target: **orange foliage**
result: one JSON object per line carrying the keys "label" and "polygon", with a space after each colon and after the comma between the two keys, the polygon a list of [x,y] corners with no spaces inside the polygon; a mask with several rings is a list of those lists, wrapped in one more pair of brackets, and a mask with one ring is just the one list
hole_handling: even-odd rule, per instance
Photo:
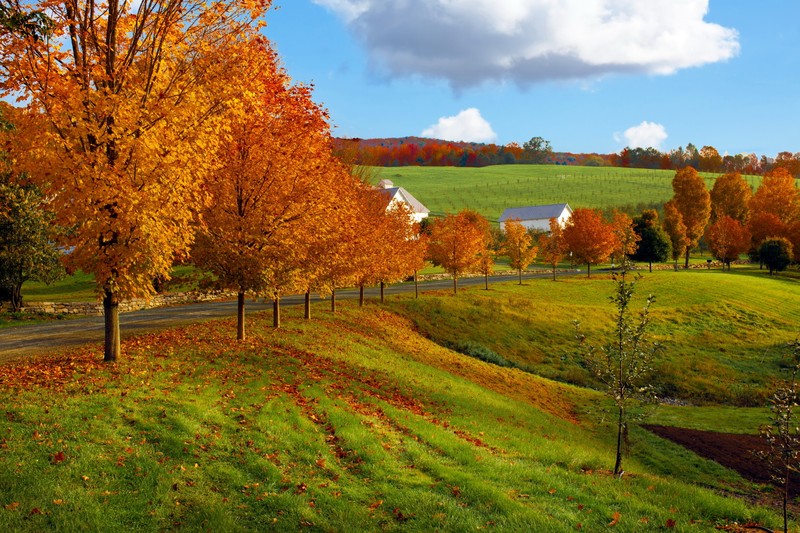
{"label": "orange foliage", "polygon": [[707,229],[706,238],[709,247],[714,257],[722,261],[730,267],[730,263],[738,259],[739,255],[747,251],[750,245],[751,236],[747,228],[737,220],[725,214]]}
{"label": "orange foliage", "polygon": [[800,218],[800,196],[793,177],[785,167],[779,167],[765,174],[761,184],[749,203],[751,213],[770,213],[776,215],[782,223],[789,224]]}
{"label": "orange foliage", "polygon": [[567,246],[563,236],[563,229],[557,218],[550,218],[549,223],[549,233],[540,235],[539,240],[539,248],[542,253],[544,261],[552,267],[554,281],[556,278],[556,268],[558,264],[568,252]]}
{"label": "orange foliage", "polygon": [[749,209],[748,205],[752,196],[752,191],[749,185],[738,172],[724,174],[716,179],[710,193],[712,209],[712,222],[717,220],[725,216],[729,216],[743,224],[746,223],[749,213]]}
{"label": "orange foliage", "polygon": [[591,265],[601,263],[609,257],[615,248],[616,240],[612,226],[604,221],[600,212],[595,210],[584,208],[579,208],[574,210],[563,231],[563,237],[566,248],[570,252],[573,264],[587,264],[587,276],[590,277]]}
{"label": "orange foliage", "polygon": [[696,247],[704,231],[710,217],[711,209],[711,203],[710,194],[706,187],[705,183],[694,168],[686,167],[677,171],[672,183],[674,194],[672,200],[674,207],[680,215],[682,223],[685,227],[686,246],[685,251],[685,268],[688,268],[689,255],[691,250]]}
{"label": "orange foliage", "polygon": [[538,246],[534,246],[532,237],[518,219],[510,219],[504,224],[505,234],[505,238],[502,253],[508,257],[512,268],[518,270],[519,276],[519,283],[522,284],[522,272],[535,258],[538,250]]}
{"label": "orange foliage", "polygon": [[482,255],[488,246],[488,222],[481,215],[468,210],[464,210],[455,215],[450,214],[434,222],[431,227],[431,234],[428,252],[433,263],[442,267],[453,276],[454,284],[454,293],[457,293],[457,281],[459,277],[466,273],[479,271]]}

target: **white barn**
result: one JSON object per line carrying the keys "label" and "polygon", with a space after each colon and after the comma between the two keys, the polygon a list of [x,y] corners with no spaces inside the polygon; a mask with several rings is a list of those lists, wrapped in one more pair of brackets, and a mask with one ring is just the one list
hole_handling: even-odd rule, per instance
{"label": "white barn", "polygon": [[414,221],[418,223],[427,218],[430,212],[427,208],[412,195],[402,187],[395,187],[392,181],[383,178],[378,184],[377,189],[387,197],[388,201],[387,209],[398,203],[404,203],[410,207]]}
{"label": "white barn", "polygon": [[571,216],[573,211],[566,202],[561,204],[556,204],[510,208],[506,209],[502,214],[499,219],[501,230],[505,232],[505,221],[516,219],[524,226],[529,229],[533,229],[545,231],[549,231],[549,219],[556,218],[562,227]]}

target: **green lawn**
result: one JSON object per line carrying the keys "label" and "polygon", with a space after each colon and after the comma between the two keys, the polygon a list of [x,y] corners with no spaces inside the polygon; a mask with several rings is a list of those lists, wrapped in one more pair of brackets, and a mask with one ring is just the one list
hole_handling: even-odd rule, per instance
{"label": "green lawn", "polygon": [[[599,208],[624,207],[639,211],[661,205],[672,197],[671,182],[676,172],[667,170],[653,170],[607,167],[589,167],[546,165],[503,165],[478,168],[438,167],[376,167],[376,180],[389,179],[397,186],[402,186],[429,208],[434,216],[455,212],[465,208],[476,210],[495,223],[505,208],[556,203],[568,203],[572,208],[581,207]],[[747,181],[755,188],[760,182],[760,176],[746,176]],[[716,176],[708,173],[705,177],[710,189]]]}
{"label": "green lawn", "polygon": [[[782,376],[784,345],[800,335],[800,279],[792,273],[771,278],[765,272],[752,267],[739,267],[728,273],[717,269],[644,273],[637,289],[639,302],[643,303],[648,292],[656,295],[656,302],[651,309],[653,337],[666,345],[666,350],[659,363],[655,382],[662,396],[680,398],[696,403],[723,403],[742,406],[763,405],[775,380]],[[592,378],[577,359],[572,320],[579,320],[590,342],[603,342],[599,333],[611,327],[609,296],[613,287],[609,277],[596,275],[591,279],[580,277],[561,278],[556,282],[543,280],[529,281],[522,286],[507,284],[491,286],[489,291],[471,291],[456,299],[444,294],[418,300],[403,298],[392,306],[411,319],[423,334],[445,346],[472,343],[484,346],[502,357],[545,377],[582,385],[592,384]]]}
{"label": "green lawn", "polygon": [[[404,300],[393,298],[383,307],[358,308],[355,302],[343,302],[336,316],[318,309],[314,321],[301,320],[302,309],[286,309],[284,329],[272,331],[268,315],[252,322],[248,342],[235,342],[233,320],[216,321],[125,341],[123,358],[114,365],[103,365],[100,346],[0,366],[0,397],[5,409],[0,458],[0,529],[7,531],[79,530],[330,531],[459,531],[489,529],[504,531],[603,531],[612,523],[619,532],[668,529],[709,531],[731,523],[778,524],[777,514],[747,502],[755,487],[727,470],[637,428],[632,428],[633,447],[622,480],[610,476],[614,432],[589,412],[602,401],[598,393],[552,382],[517,370],[502,369],[444,349],[419,334],[410,321],[391,312],[395,302],[404,308]],[[535,284],[579,295],[582,281]],[[529,301],[511,285],[491,292]],[[480,289],[458,295],[469,306]],[[461,323],[456,315],[442,318],[447,328]],[[601,296],[588,299],[583,305],[600,305]],[[441,299],[423,299],[433,306]]]}

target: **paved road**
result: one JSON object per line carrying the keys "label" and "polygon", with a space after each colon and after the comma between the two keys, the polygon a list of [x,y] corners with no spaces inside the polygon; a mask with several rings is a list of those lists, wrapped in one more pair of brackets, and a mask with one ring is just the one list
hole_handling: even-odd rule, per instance
{"label": "paved road", "polygon": [[[55,321],[0,329],[0,360],[15,357],[33,354],[62,347],[104,341],[104,324],[102,316]],[[236,301],[218,301],[141,310],[121,314],[120,321],[122,338],[138,332],[153,331],[223,317],[234,317],[236,313]],[[441,290],[452,290],[452,279],[420,282],[420,291]],[[272,303],[261,299],[256,302],[248,299],[246,309],[247,315],[272,308]],[[386,287],[386,295],[414,292],[414,284],[404,283]],[[358,289],[337,290],[337,299],[353,299],[358,297]],[[282,298],[281,305],[298,305],[304,302],[302,294]],[[482,277],[459,279],[459,287],[485,284]],[[515,276],[491,276],[490,283],[515,281]],[[367,288],[364,293],[369,300],[379,298],[379,288]],[[533,273],[523,275],[524,279],[548,277],[552,273]]]}

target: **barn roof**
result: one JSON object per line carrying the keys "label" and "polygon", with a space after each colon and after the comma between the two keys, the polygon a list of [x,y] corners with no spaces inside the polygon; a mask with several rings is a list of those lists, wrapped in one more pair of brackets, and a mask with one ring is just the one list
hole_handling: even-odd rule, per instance
{"label": "barn roof", "polygon": [[513,208],[507,208],[499,218],[499,222],[504,222],[511,219],[528,220],[547,220],[560,217],[566,208],[571,214],[572,210],[567,203],[561,203],[555,204],[532,206]]}
{"label": "barn roof", "polygon": [[403,201],[411,207],[414,213],[428,213],[431,211],[427,208],[412,195],[402,187],[392,187],[388,188],[377,189],[387,197],[389,202],[396,197],[401,201]]}

